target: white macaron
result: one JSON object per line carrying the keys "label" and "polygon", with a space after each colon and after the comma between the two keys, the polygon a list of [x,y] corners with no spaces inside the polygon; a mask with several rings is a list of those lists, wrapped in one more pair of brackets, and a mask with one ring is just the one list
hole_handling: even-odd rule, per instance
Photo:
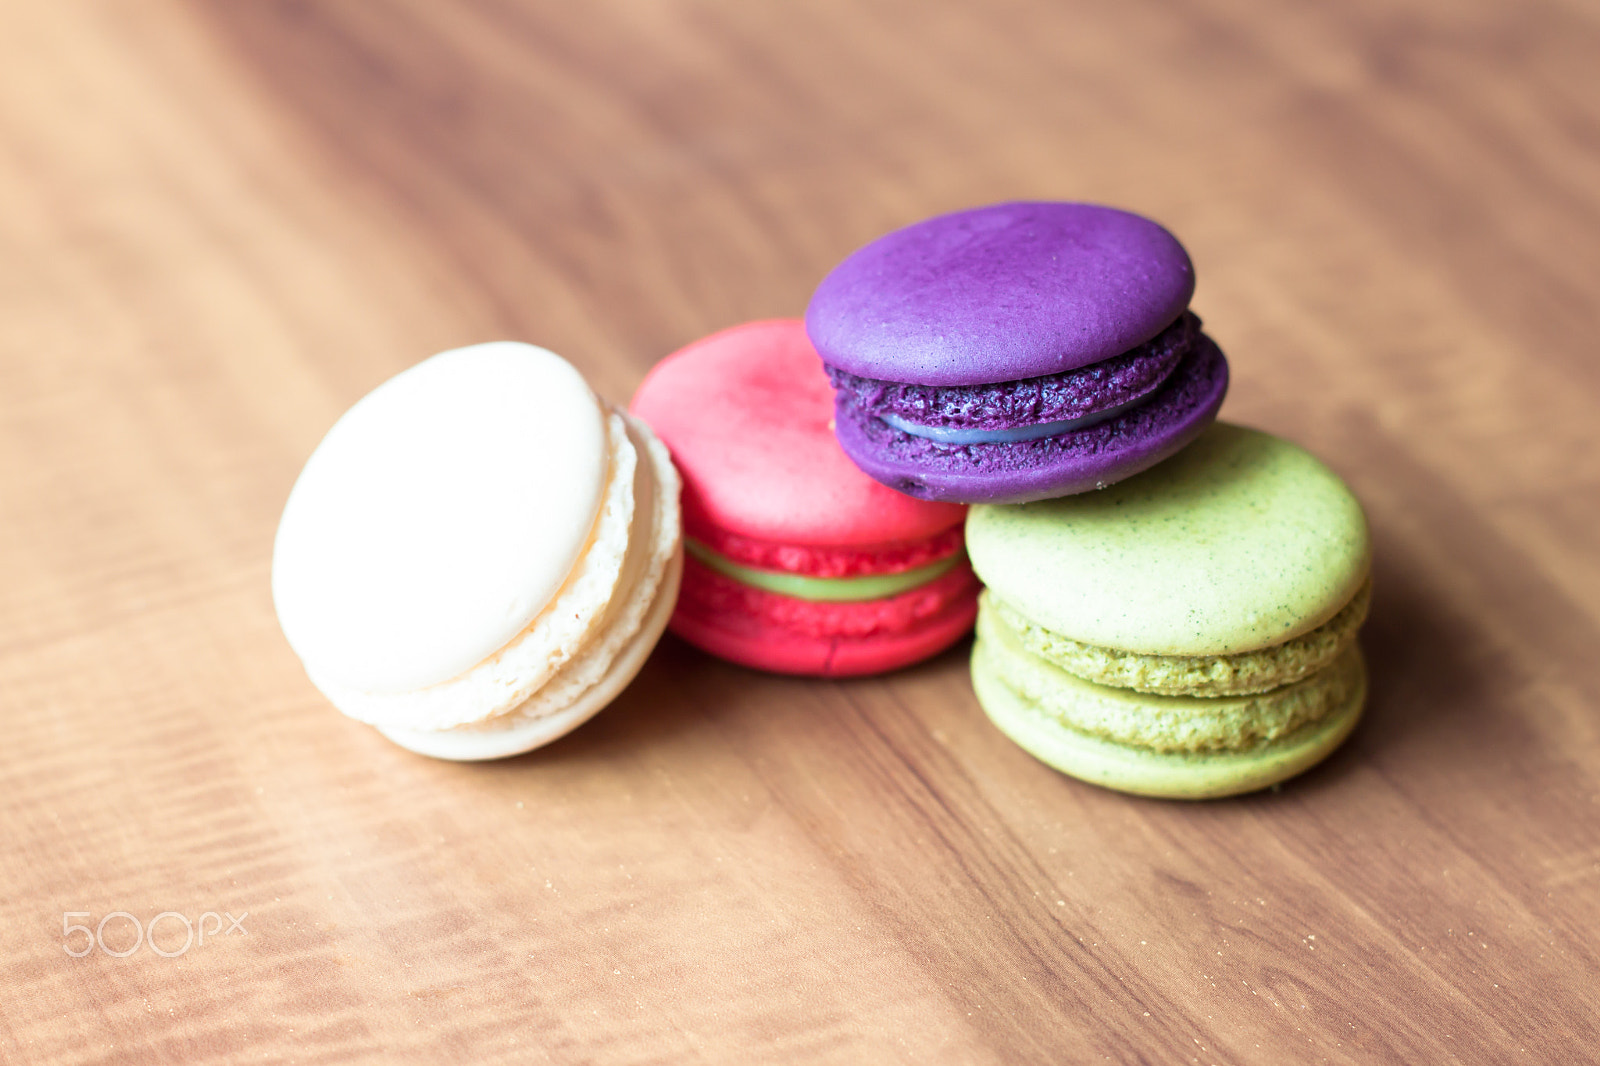
{"label": "white macaron", "polygon": [[677,476],[666,450],[643,424],[599,401],[574,367],[546,349],[510,341],[445,351],[401,373],[363,397],[334,425],[308,461],[286,503],[273,551],[273,596],[284,633],[314,683],[337,708],[412,750],[443,758],[473,760],[515,755],[561,736],[596,713],[630,681],[656,643],[673,608],[682,565]]}

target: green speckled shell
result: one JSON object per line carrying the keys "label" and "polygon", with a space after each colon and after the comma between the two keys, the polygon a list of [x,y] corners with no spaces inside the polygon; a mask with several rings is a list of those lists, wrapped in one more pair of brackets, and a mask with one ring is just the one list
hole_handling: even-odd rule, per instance
{"label": "green speckled shell", "polygon": [[1358,722],[1364,702],[1364,687],[1324,718],[1277,740],[1244,752],[1162,753],[1121,744],[1070,729],[1030,704],[985,669],[975,647],[972,679],[980,704],[997,727],[1031,755],[1063,773],[1100,786],[1134,794],[1173,799],[1208,799],[1250,792],[1279,783],[1315,765],[1339,746]]}
{"label": "green speckled shell", "polygon": [[1368,529],[1359,503],[1336,475],[1300,447],[1255,430],[1218,422],[1184,451],[1145,472],[1103,490],[1029,504],[973,507],[967,525],[968,550],[975,570],[994,593],[1032,623],[1077,642],[1141,655],[1205,657],[1240,654],[1282,644],[1324,625],[1349,603],[1367,579],[1370,560]]}

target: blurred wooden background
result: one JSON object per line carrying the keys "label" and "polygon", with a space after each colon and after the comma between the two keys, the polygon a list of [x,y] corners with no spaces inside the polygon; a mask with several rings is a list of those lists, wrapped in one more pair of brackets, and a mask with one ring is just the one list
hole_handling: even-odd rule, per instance
{"label": "blurred wooden background", "polygon": [[[1448,1063],[1586,1061],[1600,1047],[1600,17],[1592,3],[41,2],[0,5],[0,1061],[23,1062]],[[1186,242],[1198,267],[1196,307],[1230,356],[1236,379],[1224,415],[1301,441],[1349,478],[1371,511],[1378,553],[1370,718],[1337,757],[1280,792],[1201,806],[1128,799],[1059,777],[1004,741],[968,690],[963,652],[878,680],[826,684],[759,676],[710,660],[672,639],[600,719],[545,751],[495,766],[450,766],[407,755],[318,698],[281,639],[267,595],[269,550],[279,510],[300,465],[336,415],[377,381],[441,348],[506,336],[562,351],[622,401],[656,358],[711,329],[796,312],[837,258],[885,230],[936,212],[1015,196],[1100,200],[1154,215]],[[119,959],[62,937],[119,911],[249,914],[238,931],[166,958],[147,947]],[[182,927],[168,918],[155,943],[176,953]]]}

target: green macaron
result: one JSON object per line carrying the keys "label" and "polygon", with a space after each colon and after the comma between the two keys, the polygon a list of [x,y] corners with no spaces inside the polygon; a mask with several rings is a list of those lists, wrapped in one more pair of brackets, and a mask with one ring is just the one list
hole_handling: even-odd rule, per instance
{"label": "green macaron", "polygon": [[967,541],[972,565],[985,584],[971,669],[978,700],[998,727],[1037,758],[1072,776],[1123,791],[1173,798],[1207,798],[1257,790],[1292,776],[1327,756],[1353,729],[1366,698],[1366,673],[1355,639],[1369,604],[1370,542],[1362,508],[1342,481],[1305,449],[1257,430],[1218,422],[1184,451],[1143,473],[1098,492],[1020,505],[974,507],[968,518]]}

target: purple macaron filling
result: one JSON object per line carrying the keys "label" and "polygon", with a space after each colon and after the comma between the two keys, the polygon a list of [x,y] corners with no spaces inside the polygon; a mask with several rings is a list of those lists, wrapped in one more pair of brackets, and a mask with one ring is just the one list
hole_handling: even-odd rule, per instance
{"label": "purple macaron filling", "polygon": [[1001,443],[1034,439],[1091,426],[1132,409],[1157,390],[1200,337],[1200,319],[1188,311],[1150,340],[1120,355],[1083,367],[1051,375],[1006,382],[942,386],[911,384],[860,377],[829,365],[825,368],[835,388],[858,412],[881,420],[898,431],[945,444]]}

